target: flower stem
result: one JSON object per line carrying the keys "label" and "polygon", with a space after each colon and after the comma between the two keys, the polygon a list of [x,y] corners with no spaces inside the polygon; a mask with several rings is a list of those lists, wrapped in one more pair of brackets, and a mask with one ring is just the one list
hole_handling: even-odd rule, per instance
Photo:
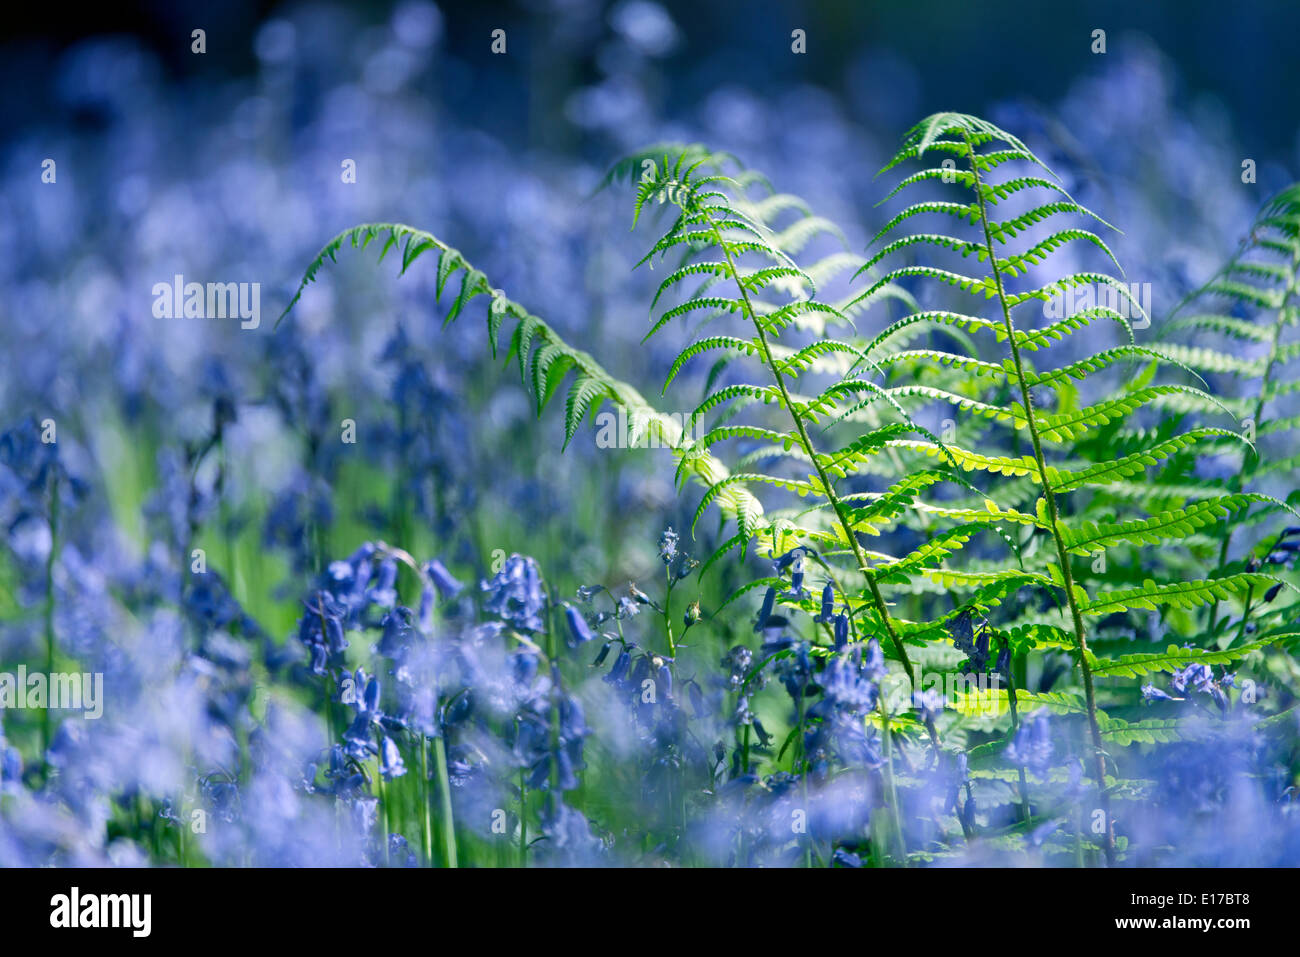
{"label": "flower stem", "polygon": [[[56,644],[55,621],[55,590],[54,577],[57,554],[60,511],[60,492],[57,471],[52,469],[49,494],[50,498],[49,529],[50,539],[45,571],[44,635],[45,641],[47,680],[52,680],[55,664]],[[46,778],[49,774],[48,753],[52,737],[51,707],[46,707],[42,713],[42,747],[43,773]]]}

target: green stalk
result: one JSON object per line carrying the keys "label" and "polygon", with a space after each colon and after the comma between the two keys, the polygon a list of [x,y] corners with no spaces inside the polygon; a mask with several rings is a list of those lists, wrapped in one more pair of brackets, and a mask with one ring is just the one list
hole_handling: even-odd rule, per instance
{"label": "green stalk", "polygon": [[[806,685],[800,685],[800,698],[797,703],[797,734],[796,747],[793,764],[800,778],[801,794],[805,816],[807,816],[810,805],[808,796],[807,767],[804,739]],[[805,833],[804,838],[804,868],[812,868],[812,833]]]}
{"label": "green stalk", "polygon": [[528,865],[527,827],[527,789],[525,768],[521,768],[519,772],[520,802],[520,826],[519,845],[520,867],[525,869]]}
{"label": "green stalk", "polygon": [[908,862],[905,838],[898,801],[893,762],[892,733],[884,701],[878,702],[882,725],[884,749],[886,762],[886,786],[889,797],[891,819],[897,842],[900,865],[907,868]]}
{"label": "green stalk", "polygon": [[974,147],[967,132],[962,131],[973,175],[974,189],[979,206],[980,219],[1008,342],[1022,398],[1042,492],[1046,503],[1076,637],[1078,655],[1083,678],[1088,719],[1094,750],[1094,770],[1106,819],[1105,853],[1108,864],[1114,862],[1114,835],[1108,796],[1105,790],[1105,763],[1102,740],[1098,721],[1093,678],[1084,626],[1076,595],[1070,556],[1061,534],[1058,509],[1054,494],[1046,475],[1046,464],[1036,423],[1031,393],[1026,377],[990,228],[988,213]]}
{"label": "green stalk", "polygon": [[663,618],[670,656],[675,660],[676,656],[676,647],[673,632],[670,608],[672,588],[675,583],[670,564],[665,565],[666,587],[663,611]]}
{"label": "green stalk", "polygon": [[388,837],[390,828],[389,805],[382,770],[383,757],[382,752],[383,736],[382,731],[377,729],[376,737],[379,748],[376,764],[376,786],[381,812],[380,820],[381,832],[380,836],[382,844],[384,865],[391,866]]}
{"label": "green stalk", "polygon": [[458,852],[454,821],[444,737],[440,734],[433,738],[435,757],[435,766],[438,776],[441,805],[443,832],[446,860],[446,866],[453,869],[458,868]]}
{"label": "green stalk", "polygon": [[418,734],[418,744],[420,751],[420,759],[422,818],[422,832],[424,856],[427,866],[432,866],[433,857],[432,848],[432,797],[430,790],[428,767],[428,744],[423,734]]}
{"label": "green stalk", "polygon": [[[47,681],[54,671],[56,648],[55,619],[55,596],[54,573],[57,554],[60,508],[59,480],[56,470],[52,470],[50,486],[50,508],[49,521],[50,541],[45,570],[44,631]],[[48,751],[52,737],[51,707],[45,707],[42,714],[42,751],[43,773],[46,778],[49,774]]]}

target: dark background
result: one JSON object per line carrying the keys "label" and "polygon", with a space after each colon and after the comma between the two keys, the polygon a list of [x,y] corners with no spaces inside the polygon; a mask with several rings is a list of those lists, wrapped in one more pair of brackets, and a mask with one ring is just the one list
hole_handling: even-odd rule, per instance
{"label": "dark background", "polygon": [[[866,113],[891,107],[864,103],[855,66],[862,56],[906,62],[920,75],[889,91],[900,111],[917,116],[943,109],[974,110],[978,105],[1016,95],[1051,103],[1092,63],[1091,30],[1106,29],[1112,48],[1122,30],[1144,33],[1176,64],[1190,95],[1213,95],[1230,111],[1242,142],[1266,155],[1293,150],[1300,114],[1299,4],[1283,0],[1226,3],[1209,0],[1101,0],[1083,3],[934,0],[899,2],[697,2],[669,0],[663,4],[679,28],[681,42],[663,61],[662,105],[669,114],[684,108],[728,77],[762,94],[796,82],[812,82],[840,95]],[[249,38],[266,18],[295,10],[300,4],[237,0],[228,3],[142,2],[68,7],[42,3],[14,5],[4,15],[0,122],[10,125],[46,116],[54,106],[46,90],[34,84],[61,50],[88,36],[131,33],[157,54],[175,83],[245,76],[258,66]],[[538,100],[591,78],[603,3],[484,2],[441,5],[444,22],[443,49],[472,69],[490,59],[487,36],[496,26],[507,30],[511,46],[494,82],[479,83],[455,105],[464,116],[479,116],[494,133],[524,143],[564,147],[562,132],[527,119]],[[369,24],[383,23],[395,3],[340,3]],[[188,35],[195,26],[208,30],[207,56],[190,56]],[[808,56],[788,57],[790,30],[808,30]]]}

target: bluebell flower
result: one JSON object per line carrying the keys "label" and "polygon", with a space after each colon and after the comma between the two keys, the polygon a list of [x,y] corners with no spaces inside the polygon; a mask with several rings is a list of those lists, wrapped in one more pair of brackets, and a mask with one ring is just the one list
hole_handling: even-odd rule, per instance
{"label": "bluebell flower", "polygon": [[366,603],[382,609],[392,609],[396,604],[397,600],[396,583],[398,571],[397,562],[391,558],[386,558],[381,561],[373,586],[368,587],[365,593]]}
{"label": "bluebell flower", "polygon": [[863,660],[863,672],[872,680],[878,682],[888,675],[888,671],[883,652],[878,639],[872,638],[867,644]]}
{"label": "bluebell flower", "polygon": [[664,698],[670,699],[672,696],[673,686],[671,670],[666,663],[658,668],[658,686]]}
{"label": "bluebell flower", "polygon": [[924,723],[929,723],[937,719],[944,710],[945,704],[943,696],[933,688],[923,691],[913,691],[913,703],[920,719]]}
{"label": "bluebell flower", "polygon": [[348,617],[352,617],[360,613],[365,604],[367,591],[373,572],[372,556],[376,553],[375,544],[367,542],[362,544],[348,559],[334,561],[328,566],[326,586],[332,596],[344,606]]}
{"label": "bluebell flower", "polygon": [[849,639],[849,621],[848,616],[843,613],[834,617],[833,622],[833,632],[834,646],[837,651],[842,650],[847,646]]}
{"label": "bluebell flower", "polygon": [[834,646],[837,651],[843,650],[847,646],[849,639],[849,620],[847,615],[841,614],[833,617],[833,634]]}
{"label": "bluebell flower", "polygon": [[740,644],[732,647],[720,662],[727,670],[727,681],[728,689],[732,691],[739,691],[748,675],[753,662],[753,651],[747,647]]}
{"label": "bluebell flower", "polygon": [[766,590],[754,629],[755,632],[759,632],[765,628],[775,606],[776,594],[775,588],[770,587]]}
{"label": "bluebell flower", "polygon": [[580,611],[571,605],[565,604],[565,618],[568,626],[569,634],[568,646],[572,648],[580,644],[593,640],[594,636],[585,618]]}
{"label": "bluebell flower", "polygon": [[956,649],[970,655],[974,653],[972,610],[965,609],[952,620],[949,631],[952,640]]}
{"label": "bluebell flower", "polygon": [[670,565],[676,558],[678,554],[678,536],[669,525],[661,535],[658,546],[659,556],[664,565]]}
{"label": "bluebell flower", "polygon": [[1010,682],[1011,651],[1009,642],[1004,641],[1001,645],[994,667],[994,671],[1002,676],[1003,680]]}
{"label": "bluebell flower", "polygon": [[415,619],[416,625],[421,633],[427,635],[431,633],[434,627],[435,609],[435,588],[431,587],[426,583],[421,585],[421,593],[419,607]]}
{"label": "bluebell flower", "polygon": [[1182,669],[1174,671],[1171,679],[1171,683],[1175,690],[1181,693],[1186,693],[1189,683],[1197,690],[1207,693],[1213,678],[1212,672],[1209,666],[1202,663],[1193,663]]}
{"label": "bluebell flower", "polygon": [[832,856],[833,865],[850,868],[860,868],[864,865],[860,856],[841,847],[837,847]]}
{"label": "bluebell flower", "polygon": [[1045,778],[1050,769],[1053,750],[1047,709],[1039,709],[1022,719],[1010,745],[1005,749],[1008,759],[1018,765],[1024,766],[1040,778]]}
{"label": "bluebell flower", "polygon": [[848,655],[835,655],[829,662],[819,678],[823,691],[823,698],[809,710],[815,716],[826,716],[831,709],[841,709],[855,715],[863,715],[875,709],[879,693],[878,681],[861,663]]}
{"label": "bluebell flower", "polygon": [[391,737],[385,735],[382,741],[380,770],[385,778],[393,778],[405,775],[406,769],[398,747]]}
{"label": "bluebell flower", "polygon": [[774,573],[778,576],[784,575],[785,571],[798,560],[802,559],[807,549],[802,546],[796,546],[780,556],[773,558],[773,565]]}
{"label": "bluebell flower", "polygon": [[379,654],[399,662],[405,660],[416,634],[411,626],[411,615],[410,610],[400,606],[385,615],[381,621],[381,638],[377,648]]}
{"label": "bluebell flower", "polygon": [[438,559],[431,559],[425,563],[424,570],[436,587],[441,598],[445,600],[454,597],[463,589],[462,583],[455,579]]}
{"label": "bluebell flower", "polygon": [[828,581],[825,585],[821,593],[819,614],[813,620],[818,623],[830,623],[833,615],[834,607],[834,589],[832,583]]}
{"label": "bluebell flower", "polygon": [[481,589],[489,595],[483,606],[487,611],[507,621],[520,632],[541,632],[545,628],[541,616],[546,607],[546,599],[542,589],[540,573],[533,559],[513,554],[505,562],[501,570],[490,580],[481,583]]}
{"label": "bluebell flower", "polygon": [[631,664],[631,660],[632,656],[628,650],[625,650],[619,655],[609,673],[606,675],[604,680],[615,685],[620,685],[626,680]]}
{"label": "bluebell flower", "polygon": [[1141,691],[1144,700],[1152,701],[1161,700],[1176,700],[1171,696],[1157,688],[1152,683],[1148,683],[1142,686]]}
{"label": "bluebell flower", "polygon": [[341,664],[343,652],[350,646],[344,636],[344,621],[348,608],[328,591],[320,591],[304,603],[304,615],[299,619],[298,638],[311,652],[311,670],[318,675],[324,675],[327,664]]}
{"label": "bluebell flower", "polygon": [[419,863],[415,853],[410,849],[409,844],[403,835],[391,832],[388,836],[388,855],[391,862],[403,867],[410,868],[418,867]]}
{"label": "bluebell flower", "polygon": [[804,580],[807,549],[801,545],[772,560],[776,576],[782,576],[788,568],[791,573],[791,587],[790,596],[796,599],[802,598],[805,594],[803,586]]}
{"label": "bluebell flower", "polygon": [[990,652],[990,633],[988,628],[982,628],[975,639],[973,648],[969,651],[969,658],[963,668],[964,673],[982,674],[987,668]]}

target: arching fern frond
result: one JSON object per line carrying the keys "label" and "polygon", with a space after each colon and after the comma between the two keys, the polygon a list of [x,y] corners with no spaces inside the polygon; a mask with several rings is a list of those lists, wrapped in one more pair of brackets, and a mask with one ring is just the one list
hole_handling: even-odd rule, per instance
{"label": "arching fern frond", "polygon": [[[327,262],[334,262],[343,248],[365,249],[375,240],[382,240],[380,262],[393,248],[400,251],[402,274],[425,252],[437,252],[437,290],[442,291],[459,272],[462,284],[445,321],[453,321],[474,298],[488,296],[487,327],[489,342],[495,357],[500,333],[507,320],[516,323],[511,339],[511,354],[518,357],[522,377],[540,413],[568,377],[569,385],[565,401],[565,447],[571,442],[585,417],[592,415],[606,402],[626,410],[627,420],[655,444],[672,450],[691,477],[709,489],[730,474],[721,461],[705,453],[685,457],[684,424],[679,416],[666,415],[649,404],[633,386],[610,375],[591,355],[568,344],[550,325],[491,285],[483,273],[472,267],[459,252],[427,232],[399,223],[370,223],[347,229],[333,238],[310,263],[295,294],[276,323],[283,320]],[[726,515],[745,515],[749,521],[760,521],[762,506],[743,485],[735,485],[714,498]]]}

